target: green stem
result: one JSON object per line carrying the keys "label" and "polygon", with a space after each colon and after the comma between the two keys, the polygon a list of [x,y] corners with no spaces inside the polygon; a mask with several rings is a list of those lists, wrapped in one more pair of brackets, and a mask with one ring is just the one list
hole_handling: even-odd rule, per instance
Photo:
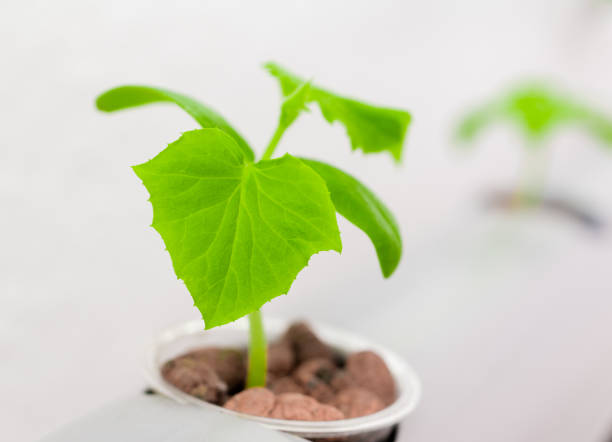
{"label": "green stem", "polygon": [[267,160],[271,158],[273,154],[275,149],[279,142],[283,134],[286,129],[283,125],[279,124],[276,129],[263,155],[261,160]]}
{"label": "green stem", "polygon": [[250,333],[249,344],[248,365],[247,388],[258,387],[265,387],[266,383],[267,363],[267,347],[265,334],[262,319],[261,312],[258,310],[249,315],[249,325]]}
{"label": "green stem", "polygon": [[522,167],[522,171],[517,192],[517,204],[520,206],[526,206],[537,205],[543,196],[547,157],[544,147],[536,145],[531,146],[525,157]]}
{"label": "green stem", "polygon": [[[262,319],[261,312],[258,310],[249,315],[249,340],[248,359],[247,388],[258,387],[266,387],[267,362],[267,344]],[[281,138],[287,127],[279,122],[279,123],[261,159],[263,161],[271,158]]]}

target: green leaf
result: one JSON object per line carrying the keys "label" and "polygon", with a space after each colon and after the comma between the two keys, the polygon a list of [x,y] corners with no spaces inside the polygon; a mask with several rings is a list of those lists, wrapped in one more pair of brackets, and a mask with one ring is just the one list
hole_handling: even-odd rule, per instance
{"label": "green leaf", "polygon": [[467,142],[474,140],[483,130],[485,128],[498,118],[498,111],[494,105],[487,105],[472,111],[467,115],[463,119],[458,126],[456,135],[460,141]]}
{"label": "green leaf", "polygon": [[334,207],[323,179],[300,160],[286,154],[283,158],[251,163],[233,138],[218,129],[201,129],[186,133],[150,161],[133,168],[148,190],[153,208],[153,227],[160,233],[170,254],[177,276],[184,281],[204,319],[206,328],[215,327],[237,319],[260,308],[264,303],[279,295],[287,293],[294,279],[313,254],[328,250],[342,251]]}
{"label": "green leaf", "polygon": [[[396,161],[400,161],[407,128],[411,120],[410,114],[406,111],[374,106],[352,99],[343,97],[319,87],[312,85],[308,97],[309,102],[317,102],[325,119],[330,123],[337,121],[341,122],[345,127],[351,142],[352,150],[360,149],[365,153],[376,153],[386,151],[390,152]],[[283,95],[287,96],[291,94],[304,83],[302,79],[274,63],[268,63],[264,66],[279,81]]]}
{"label": "green leaf", "polygon": [[280,125],[283,129],[287,129],[297,118],[303,111],[309,111],[307,104],[311,90],[311,86],[310,82],[304,82],[289,95],[287,97],[283,102],[281,106]]}
{"label": "green leaf", "polygon": [[254,155],[252,149],[239,133],[220,115],[215,111],[192,98],[175,92],[155,87],[132,85],[128,85],[111,89],[98,96],[96,100],[96,106],[100,111],[110,112],[157,102],[170,102],[176,104],[191,116],[204,128],[219,128],[234,138],[249,160],[254,160]]}
{"label": "green leaf", "polygon": [[582,128],[605,144],[612,145],[612,121],[599,112],[543,86],[527,84],[518,88],[501,98],[474,110],[465,117],[458,127],[458,139],[465,141],[470,141],[486,128],[497,121],[509,121],[518,126],[527,139],[537,141],[541,140],[557,129],[570,126],[577,126]]}
{"label": "green leaf", "polygon": [[337,211],[348,220],[366,233],[374,245],[379,261],[383,275],[388,278],[397,267],[401,257],[402,245],[399,228],[392,214],[376,196],[366,187],[356,179],[348,174],[330,165],[318,161],[302,158],[302,161],[316,171],[325,181],[330,192],[332,201]]}

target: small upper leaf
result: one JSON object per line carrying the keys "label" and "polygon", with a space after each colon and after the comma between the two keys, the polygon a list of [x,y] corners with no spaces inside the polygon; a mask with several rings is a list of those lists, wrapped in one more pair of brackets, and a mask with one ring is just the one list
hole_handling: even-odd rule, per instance
{"label": "small upper leaf", "polygon": [[148,190],[153,208],[153,227],[160,233],[170,254],[177,276],[184,281],[204,319],[206,328],[215,327],[237,319],[260,308],[265,302],[288,291],[294,279],[313,254],[327,250],[342,251],[334,207],[323,179],[300,160],[289,155],[255,164],[249,161],[234,139],[219,129],[201,129],[187,132],[150,161],[133,168]]}
{"label": "small upper leaf", "polygon": [[287,129],[297,118],[303,111],[309,111],[307,104],[309,98],[311,87],[310,82],[305,82],[292,92],[283,102],[281,106],[280,125],[283,129]]}
{"label": "small upper leaf", "polygon": [[332,201],[337,211],[348,220],[366,233],[375,247],[383,275],[388,278],[396,269],[402,255],[402,243],[399,228],[392,214],[376,196],[366,187],[356,179],[348,174],[330,165],[318,161],[301,158],[304,162],[317,172],[325,181],[330,192]]}
{"label": "small upper leaf", "polygon": [[[307,99],[318,103],[323,115],[328,122],[340,121],[345,127],[351,141],[352,149],[362,149],[364,153],[373,153],[385,151],[390,152],[396,161],[400,161],[404,141],[408,126],[411,120],[410,114],[406,111],[374,106],[358,101],[340,96],[319,87],[312,85]],[[283,95],[287,96],[291,94],[305,82],[303,80],[274,63],[267,63],[265,66],[269,72],[279,80]]]}
{"label": "small upper leaf", "polygon": [[527,138],[533,140],[541,140],[554,130],[564,126],[575,125],[587,130],[593,136],[597,138],[605,144],[612,145],[612,121],[597,111],[542,86],[534,85],[527,85],[518,88],[501,98],[474,110],[463,119],[458,128],[458,139],[465,141],[470,141],[492,123],[502,120],[507,120],[515,123],[522,131]]}
{"label": "small upper leaf", "polygon": [[179,106],[195,119],[203,128],[219,128],[233,137],[249,160],[254,160],[253,151],[241,135],[220,115],[215,111],[192,98],[178,93],[160,88],[146,86],[128,85],[108,90],[96,98],[97,109],[108,112],[159,102],[172,102]]}

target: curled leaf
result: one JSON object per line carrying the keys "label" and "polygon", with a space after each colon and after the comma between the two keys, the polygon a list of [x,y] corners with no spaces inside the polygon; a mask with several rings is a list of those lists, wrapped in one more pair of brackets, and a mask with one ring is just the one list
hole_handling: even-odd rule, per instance
{"label": "curled leaf", "polygon": [[344,217],[367,234],[375,248],[383,275],[388,278],[394,272],[398,265],[402,254],[402,243],[399,228],[392,214],[386,207],[366,186],[350,175],[326,163],[302,158],[305,163],[316,171],[325,181],[330,192],[332,201],[338,213]]}
{"label": "curled leaf", "polygon": [[96,98],[96,106],[100,111],[111,112],[152,103],[169,102],[176,104],[191,116],[204,128],[219,128],[234,138],[248,159],[252,161],[254,157],[253,151],[241,135],[219,114],[209,107],[190,97],[171,91],[156,87],[133,85],[127,85],[110,89]]}

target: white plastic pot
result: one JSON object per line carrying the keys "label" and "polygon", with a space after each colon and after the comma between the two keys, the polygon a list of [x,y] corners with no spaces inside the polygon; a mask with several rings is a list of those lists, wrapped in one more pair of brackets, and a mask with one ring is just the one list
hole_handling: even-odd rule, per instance
{"label": "white plastic pot", "polygon": [[[238,413],[201,400],[185,393],[165,381],[161,375],[161,368],[165,362],[192,349],[209,346],[224,347],[245,348],[248,340],[248,321],[240,320],[205,332],[201,321],[193,321],[180,324],[161,333],[151,349],[147,363],[147,374],[152,387],[159,392],[181,403],[187,403],[229,414],[237,415],[270,428],[308,439],[339,438],[346,442],[369,441],[378,441],[387,437],[395,425],[412,412],[420,399],[421,389],[420,381],[411,367],[395,354],[388,350],[354,335],[336,330],[330,327],[312,324],[313,330],[324,341],[345,354],[363,350],[373,350],[384,359],[395,379],[398,392],[396,401],[392,404],[379,412],[359,418],[320,422],[311,422],[273,419]],[[280,337],[290,324],[286,321],[267,319],[265,325],[268,338],[271,341]]]}

